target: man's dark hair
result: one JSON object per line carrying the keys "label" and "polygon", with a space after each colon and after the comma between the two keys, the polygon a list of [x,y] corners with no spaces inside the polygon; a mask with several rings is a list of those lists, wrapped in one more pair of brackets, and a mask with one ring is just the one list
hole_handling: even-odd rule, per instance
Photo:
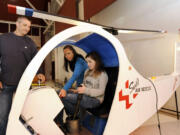
{"label": "man's dark hair", "polygon": [[31,22],[31,18],[26,16],[19,15],[16,20],[17,21],[21,19],[25,19],[24,18]]}

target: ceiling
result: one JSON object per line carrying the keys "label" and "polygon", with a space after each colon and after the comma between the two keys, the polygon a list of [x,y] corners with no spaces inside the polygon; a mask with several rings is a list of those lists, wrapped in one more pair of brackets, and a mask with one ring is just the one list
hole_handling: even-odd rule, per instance
{"label": "ceiling", "polygon": [[[26,0],[0,0],[0,12],[1,10],[0,16],[0,20],[7,21],[15,21],[17,16],[13,14],[8,13],[8,11],[7,4],[11,4],[24,7],[31,8],[27,2],[26,1]],[[48,7],[48,1],[51,1],[49,0],[28,0],[37,10],[47,11]],[[32,18],[32,23],[34,24],[45,25],[43,21],[39,19]]]}

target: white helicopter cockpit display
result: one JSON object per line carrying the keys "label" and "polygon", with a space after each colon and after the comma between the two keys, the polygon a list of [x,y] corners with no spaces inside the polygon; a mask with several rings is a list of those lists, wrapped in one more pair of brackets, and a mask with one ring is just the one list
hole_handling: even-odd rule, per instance
{"label": "white helicopter cockpit display", "polygon": [[[140,126],[163,106],[175,91],[180,83],[180,74],[176,71],[169,75],[149,78],[146,78],[139,74],[128,59],[125,51],[120,41],[113,35],[102,28],[101,26],[82,23],[81,25],[75,26],[67,29],[57,34],[48,41],[44,45],[30,63],[23,74],[17,88],[9,118],[7,130],[7,135],[17,134],[20,135],[30,135],[30,133],[18,119],[22,115],[30,126],[40,135],[59,135],[64,134],[57,126],[54,121],[54,119],[59,112],[63,107],[63,106],[56,92],[51,88],[43,87],[36,91],[29,91],[33,79],[41,64],[47,55],[55,48],[68,43],[79,47],[87,53],[91,51],[97,51],[100,55],[106,68],[116,68],[117,79],[115,79],[116,85],[114,88],[114,93],[111,95],[112,99],[112,104],[109,108],[108,117],[106,125],[103,132],[103,135],[116,135],[118,134],[127,135]],[[35,11],[34,10],[15,6],[16,10],[10,9],[18,14],[56,21],[62,21],[58,17]],[[76,42],[68,42],[67,40],[72,37],[78,35],[86,33],[92,33]],[[10,6],[9,8],[14,8],[14,6]]]}

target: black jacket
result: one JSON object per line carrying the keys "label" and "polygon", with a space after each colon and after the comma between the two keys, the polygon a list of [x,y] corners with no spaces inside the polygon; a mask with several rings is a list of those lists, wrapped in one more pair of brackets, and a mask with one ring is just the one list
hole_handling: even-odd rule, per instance
{"label": "black jacket", "polygon": [[37,49],[35,44],[29,37],[25,36],[17,36],[13,33],[6,33],[1,35],[0,36],[0,48],[1,66],[1,72],[0,79],[4,84],[9,85],[17,85],[25,69],[31,60],[35,55],[37,53]]}

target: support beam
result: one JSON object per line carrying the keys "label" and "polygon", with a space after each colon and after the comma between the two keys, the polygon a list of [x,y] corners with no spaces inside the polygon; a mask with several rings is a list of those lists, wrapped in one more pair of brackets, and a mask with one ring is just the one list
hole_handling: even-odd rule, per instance
{"label": "support beam", "polygon": [[[29,6],[35,10],[37,10],[34,6],[29,0],[25,0],[29,5]],[[46,24],[49,25],[49,22],[47,20],[43,19]]]}
{"label": "support beam", "polygon": [[56,1],[59,5],[61,8],[63,4],[64,4],[65,0],[56,0]]}
{"label": "support beam", "polygon": [[43,33],[43,34],[47,34],[46,33],[52,25],[54,22],[55,21],[51,21],[50,23],[46,28]]}

